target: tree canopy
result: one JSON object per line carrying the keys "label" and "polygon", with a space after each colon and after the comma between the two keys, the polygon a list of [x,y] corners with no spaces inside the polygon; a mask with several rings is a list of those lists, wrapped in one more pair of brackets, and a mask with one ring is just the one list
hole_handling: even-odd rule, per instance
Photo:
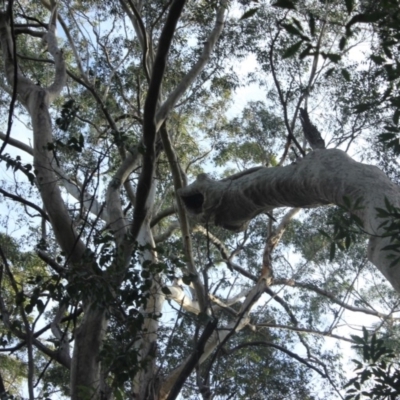
{"label": "tree canopy", "polygon": [[[39,399],[178,399],[277,399],[390,398],[400,391],[397,386],[400,273],[400,181],[398,159],[400,152],[400,3],[396,0],[276,0],[204,0],[8,1],[0,11],[0,37],[3,66],[0,72],[1,167],[0,302],[0,397]],[[348,364],[352,357],[359,371],[351,377]],[[351,345],[360,351],[350,356]]]}

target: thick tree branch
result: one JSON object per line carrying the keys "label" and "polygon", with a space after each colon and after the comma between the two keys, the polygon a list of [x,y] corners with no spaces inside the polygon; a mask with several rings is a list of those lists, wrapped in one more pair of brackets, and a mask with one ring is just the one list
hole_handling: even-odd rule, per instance
{"label": "thick tree branch", "polygon": [[356,201],[361,201],[361,208],[349,211],[362,221],[364,231],[371,235],[368,251],[369,260],[375,264],[396,290],[400,292],[400,268],[391,266],[391,257],[397,257],[397,253],[390,250],[383,250],[390,242],[390,237],[384,237],[385,231],[382,225],[382,219],[377,218],[377,208],[386,209],[385,200],[395,207],[400,207],[400,189],[387,178],[385,174],[376,167],[356,162],[339,149],[313,151],[304,158],[289,166],[274,168],[263,168],[235,180],[225,179],[218,182],[211,179],[205,174],[199,175],[195,183],[178,191],[188,210],[196,218],[206,223],[212,222],[228,229],[237,231],[245,228],[250,220],[260,213],[264,213],[278,207],[313,207],[321,205],[335,204],[346,207],[345,198],[349,199],[354,205]]}
{"label": "thick tree branch", "polygon": [[175,206],[171,206],[162,210],[157,214],[153,217],[150,223],[150,227],[152,228],[156,225],[163,219],[167,217],[176,213],[176,211],[177,211]]}
{"label": "thick tree branch", "polygon": [[184,384],[198,363],[203,353],[204,353],[206,344],[212,334],[216,328],[218,323],[218,319],[214,319],[209,321],[203,331],[196,345],[196,347],[192,354],[187,361],[184,366],[171,389],[171,390],[166,400],[174,400],[179,394]]}
{"label": "thick tree branch", "polygon": [[168,239],[174,232],[180,228],[180,226],[179,222],[172,222],[167,228],[165,231],[160,234],[156,236],[154,236],[154,239],[155,243],[161,243]]}
{"label": "thick tree branch", "polygon": [[143,159],[142,171],[139,178],[135,206],[133,223],[131,229],[131,235],[135,241],[148,211],[146,207],[147,200],[153,178],[156,155],[155,148],[155,142],[157,130],[155,118],[156,114],[156,108],[158,103],[162,81],[164,75],[168,53],[177,24],[186,0],[175,0],[172,4],[165,24],[162,31],[154,64],[150,83],[144,107],[143,144],[145,148]]}
{"label": "thick tree branch", "polygon": [[[32,156],[33,156],[33,148],[30,146],[14,138],[10,137],[8,139],[8,144],[12,145],[12,146],[24,151]],[[2,132],[0,132],[0,139],[4,141],[6,141],[7,136]]]}

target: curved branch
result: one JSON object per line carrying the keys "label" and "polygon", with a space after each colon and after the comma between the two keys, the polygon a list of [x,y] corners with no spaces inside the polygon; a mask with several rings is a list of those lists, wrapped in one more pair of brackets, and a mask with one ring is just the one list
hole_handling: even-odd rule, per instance
{"label": "curved branch", "polygon": [[308,333],[320,336],[328,337],[351,343],[355,342],[351,339],[338,335],[333,334],[330,332],[323,332],[296,326],[297,327],[276,324],[266,323],[259,323],[255,326],[260,327],[264,327],[281,329],[288,330],[301,333]]}
{"label": "curved branch", "polygon": [[155,243],[159,243],[163,242],[169,238],[173,233],[174,232],[179,229],[180,225],[179,222],[174,222],[170,224],[164,232],[154,237],[154,239]]}
{"label": "curved branch", "polygon": [[58,47],[55,32],[56,31],[57,9],[56,3],[54,1],[51,11],[50,19],[48,28],[48,32],[43,36],[43,42],[47,45],[47,49],[52,56],[54,60],[55,64],[55,75],[53,83],[46,89],[48,93],[50,103],[55,99],[56,99],[64,87],[66,83],[66,68],[64,60],[63,53]]}
{"label": "curved branch", "polygon": [[[10,137],[8,139],[8,144],[12,145],[12,146],[24,151],[30,155],[33,156],[33,148],[30,146],[14,138]],[[3,132],[0,132],[0,139],[4,141],[6,141],[7,137]]]}
{"label": "curved branch", "polygon": [[186,362],[184,367],[175,381],[167,398],[167,400],[174,400],[179,394],[185,382],[192,372],[200,360],[200,358],[204,352],[207,342],[217,327],[218,321],[217,319],[212,319],[214,320],[209,321],[203,331],[196,345],[196,347],[192,354]]}
{"label": "curved branch", "polygon": [[189,213],[204,223],[211,222],[230,230],[237,231],[245,229],[249,221],[258,214],[267,212],[279,207],[299,207],[303,208],[334,204],[347,208],[345,198],[354,203],[360,202],[360,207],[349,211],[362,221],[364,231],[370,235],[368,251],[368,258],[383,274],[397,291],[400,292],[400,268],[391,267],[392,258],[398,258],[398,253],[390,248],[391,238],[387,236],[382,219],[377,217],[377,209],[387,209],[387,204],[400,209],[400,188],[389,180],[385,174],[376,167],[356,162],[341,150],[329,149],[327,150],[315,150],[297,162],[284,167],[270,168],[263,168],[233,180],[214,181],[205,174],[201,174],[194,183],[185,188],[180,189],[179,193]]}
{"label": "curved branch", "polygon": [[0,188],[0,193],[4,195],[4,196],[12,199],[13,200],[32,208],[39,212],[42,217],[47,221],[49,222],[50,221],[48,216],[46,212],[38,206],[35,204],[17,195],[12,194]]}
{"label": "curved branch", "polygon": [[264,341],[253,341],[255,342],[251,342],[243,343],[231,349],[227,354],[231,354],[236,351],[241,349],[244,348],[252,346],[261,346],[272,347],[285,353],[296,360],[317,372],[321,377],[325,378],[327,377],[325,373],[321,371],[306,360],[295,353],[289,350],[284,347],[270,342]]}
{"label": "curved branch", "polygon": [[164,122],[167,116],[188,88],[198,76],[204,68],[210,58],[215,45],[221,34],[224,26],[225,16],[228,5],[228,0],[223,0],[217,12],[215,25],[204,45],[203,51],[197,62],[185,76],[179,84],[162,105],[156,115],[156,125],[158,130]]}
{"label": "curved branch", "polygon": [[[87,76],[82,66],[82,63],[78,52],[75,46],[75,43],[71,35],[68,27],[63,18],[58,14],[57,16],[59,24],[61,25],[68,40],[69,45],[70,45],[74,55],[76,63],[77,63],[78,69],[85,81],[88,82]],[[50,11],[52,10],[52,6],[44,0],[41,0],[42,4]]]}
{"label": "curved branch", "polygon": [[122,209],[120,194],[121,188],[126,182],[133,170],[138,166],[140,159],[140,152],[135,148],[132,152],[128,152],[126,157],[123,161],[111,180],[107,188],[106,199],[107,221],[111,228],[115,233],[117,239],[117,243],[121,242],[128,230],[128,225]]}
{"label": "curved branch", "polygon": [[163,219],[167,217],[176,213],[176,208],[175,206],[171,206],[161,211],[156,215],[153,218],[150,223],[150,227],[152,228],[156,225]]}
{"label": "curved branch", "polygon": [[131,20],[142,47],[142,63],[146,78],[149,83],[150,81],[150,70],[148,62],[149,54],[149,44],[147,32],[140,14],[138,10],[132,0],[127,0],[133,12],[135,19],[127,9],[126,5],[123,0],[119,0],[121,4],[126,11]]}
{"label": "curved branch", "polygon": [[[205,312],[206,308],[206,302],[204,286],[200,280],[195,264],[193,256],[193,251],[190,228],[187,214],[181,200],[176,194],[177,206],[179,221],[182,233],[183,246],[186,259],[187,270],[194,276],[193,283],[196,293],[202,311]],[[160,133],[164,149],[167,156],[173,177],[175,192],[176,193],[183,187],[183,182],[180,165],[165,125],[164,123],[161,128]]]}
{"label": "curved branch", "polygon": [[273,285],[283,285],[293,287],[298,287],[310,290],[323,296],[330,299],[330,300],[344,308],[350,311],[363,313],[381,318],[387,318],[389,315],[373,310],[352,306],[343,301],[339,299],[333,294],[314,285],[310,283],[296,281],[292,279],[284,279],[276,279],[273,281]]}

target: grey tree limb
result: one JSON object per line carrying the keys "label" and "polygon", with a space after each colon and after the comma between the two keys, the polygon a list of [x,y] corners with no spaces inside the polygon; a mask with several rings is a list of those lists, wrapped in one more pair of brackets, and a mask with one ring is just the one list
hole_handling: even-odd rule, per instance
{"label": "grey tree limb", "polygon": [[341,150],[334,149],[322,150],[317,149],[294,164],[283,167],[260,169],[239,179],[214,181],[205,174],[201,174],[194,183],[178,191],[187,209],[194,218],[205,223],[214,223],[228,229],[236,231],[244,229],[250,220],[260,213],[264,213],[279,207],[298,207],[303,208],[334,204],[346,207],[345,198],[350,199],[354,204],[358,199],[361,203],[361,209],[348,210],[362,221],[364,231],[370,235],[368,250],[368,258],[382,273],[399,293],[400,291],[400,269],[392,266],[390,256],[397,257],[397,252],[383,249],[390,244],[390,237],[384,237],[385,230],[382,226],[382,219],[377,218],[377,208],[386,209],[386,201],[396,208],[400,206],[400,188],[389,180],[385,174],[376,167],[356,162]]}

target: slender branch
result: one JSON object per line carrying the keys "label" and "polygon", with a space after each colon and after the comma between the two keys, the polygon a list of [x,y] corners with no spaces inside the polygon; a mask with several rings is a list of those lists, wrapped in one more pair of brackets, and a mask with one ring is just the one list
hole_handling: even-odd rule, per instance
{"label": "slender branch", "polygon": [[[149,83],[150,81],[150,74],[148,62],[149,44],[147,33],[143,21],[139,12],[134,4],[132,0],[127,0],[135,16],[136,20],[132,22],[136,30],[136,25],[135,23],[136,21],[141,34],[137,36],[143,40],[140,40],[142,46],[142,63],[146,78]],[[122,5],[124,3],[121,1]]]}
{"label": "slender branch", "polygon": [[65,276],[67,272],[67,269],[59,264],[51,257],[48,254],[41,250],[37,250],[37,253],[40,258],[47,264],[52,268],[59,274],[62,276]]}
{"label": "slender branch", "polygon": [[243,343],[231,349],[227,354],[231,354],[240,349],[253,346],[261,346],[272,347],[277,349],[285,353],[296,360],[317,372],[321,377],[325,378],[327,377],[325,373],[321,371],[306,360],[295,353],[289,350],[284,347],[270,342],[264,341],[256,341],[252,342]]}
{"label": "slender branch", "polygon": [[284,285],[293,287],[297,287],[307,289],[315,292],[329,299],[342,307],[351,311],[358,312],[374,316],[381,318],[387,318],[388,316],[387,314],[381,313],[377,311],[364,308],[354,307],[339,299],[333,294],[314,285],[310,283],[301,282],[290,279],[281,278],[279,279],[274,279],[272,285]]}
{"label": "slender branch", "polygon": [[[188,270],[195,278],[193,279],[193,283],[201,309],[204,313],[207,307],[204,287],[199,277],[194,261],[190,227],[186,211],[180,197],[176,194],[176,202],[178,211],[180,227],[181,227],[184,250]],[[183,181],[181,173],[181,168],[179,168],[179,161],[173,147],[167,130],[165,124],[161,128],[160,133],[164,149],[167,156],[173,177],[175,191],[175,195],[183,186]]]}
{"label": "slender branch", "polygon": [[204,45],[203,51],[198,60],[188,73],[183,78],[173,92],[169,96],[160,108],[156,116],[156,125],[158,130],[164,122],[167,116],[188,88],[199,75],[206,65],[210,58],[216,43],[220,36],[224,27],[225,17],[228,5],[228,0],[222,0],[219,8],[217,11],[215,25]]}
{"label": "slender branch", "polygon": [[[78,52],[75,45],[75,42],[71,35],[68,27],[63,18],[58,14],[57,16],[59,24],[61,25],[68,40],[69,45],[70,45],[74,55],[76,63],[77,63],[78,69],[85,82],[89,82],[86,74],[82,66],[82,63]],[[43,0],[41,0],[42,4],[50,11],[52,10],[52,6],[47,1]]]}
{"label": "slender branch", "polygon": [[50,220],[46,212],[38,206],[35,204],[17,195],[12,194],[0,188],[0,193],[4,195],[4,196],[12,199],[13,200],[30,207],[34,209],[39,212],[44,219],[49,222]]}
{"label": "slender branch", "polygon": [[273,270],[272,269],[272,255],[273,251],[276,247],[280,241],[288,225],[292,219],[301,209],[299,208],[292,208],[284,215],[276,229],[271,230],[270,234],[268,235],[264,249],[263,256],[263,268],[261,273],[264,278],[271,279]]}
{"label": "slender branch", "polygon": [[343,341],[350,342],[348,343],[353,343],[355,342],[351,339],[344,337],[345,336],[336,335],[328,331],[319,331],[296,326],[297,327],[276,324],[266,323],[259,323],[258,322],[257,327],[264,327],[281,329],[293,331],[303,333],[308,333],[320,336],[330,337],[336,339]]}
{"label": "slender branch", "polygon": [[44,35],[42,40],[47,46],[48,51],[52,56],[54,60],[55,64],[55,75],[53,83],[47,88],[47,90],[49,97],[49,103],[56,99],[64,87],[66,83],[66,68],[62,51],[58,48],[57,41],[55,33],[56,29],[57,13],[58,15],[56,2],[52,3],[52,7],[50,16],[48,32]]}
{"label": "slender branch", "polygon": [[304,157],[305,153],[301,146],[298,142],[296,138],[294,137],[293,132],[289,123],[287,111],[287,101],[284,97],[279,80],[278,79],[274,62],[273,57],[273,52],[275,43],[279,36],[281,31],[278,28],[278,32],[272,40],[270,47],[269,54],[269,59],[271,70],[272,75],[275,86],[278,92],[280,102],[283,110],[284,116],[284,120],[286,128],[288,132],[288,144],[285,148],[285,152],[281,159],[283,160],[285,156],[289,146],[290,141],[294,141],[293,142],[299,150]]}
{"label": "slender branch", "polygon": [[106,203],[108,219],[107,221],[110,225],[111,228],[115,233],[117,239],[117,243],[121,242],[128,230],[128,224],[123,213],[120,195],[121,188],[126,182],[133,170],[138,166],[140,159],[140,154],[137,148],[131,152],[128,152],[126,157],[123,161],[111,180],[108,186],[106,196]]}

